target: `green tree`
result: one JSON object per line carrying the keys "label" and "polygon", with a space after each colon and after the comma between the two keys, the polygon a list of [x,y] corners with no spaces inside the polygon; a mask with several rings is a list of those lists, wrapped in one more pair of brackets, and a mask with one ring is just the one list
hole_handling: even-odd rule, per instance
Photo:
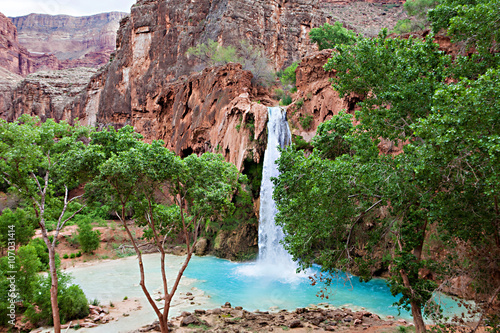
{"label": "green tree", "polygon": [[285,86],[292,87],[296,85],[296,70],[299,64],[299,62],[295,62],[283,70],[283,72],[277,74],[280,78],[281,83]]}
{"label": "green tree", "polygon": [[[343,96],[354,94],[361,98],[360,109],[356,114],[357,126],[352,124],[348,115],[342,114],[321,125],[314,141],[314,153],[308,157],[294,150],[283,152],[279,162],[281,174],[276,181],[277,222],[284,226],[286,246],[304,269],[314,262],[320,263],[324,270],[332,273],[339,269],[354,271],[363,279],[370,279],[377,270],[390,268],[389,284],[393,293],[402,295],[397,305],[411,310],[418,332],[425,332],[422,313],[438,314],[430,296],[437,285],[420,274],[425,270],[451,277],[459,270],[450,271],[448,259],[430,257],[424,253],[429,246],[429,233],[438,229],[436,236],[450,254],[457,253],[456,242],[466,243],[470,253],[481,253],[481,258],[472,260],[480,264],[459,267],[475,276],[492,300],[499,294],[500,286],[485,282],[485,277],[498,273],[492,262],[498,262],[499,244],[498,174],[500,165],[498,159],[498,100],[498,68],[491,68],[491,54],[460,58],[454,63],[438,49],[431,36],[423,40],[388,39],[384,31],[378,39],[359,39],[355,45],[338,45],[337,51],[325,66],[325,70],[336,70],[334,88]],[[394,156],[381,154],[378,149],[379,137],[397,144],[405,143],[403,152]],[[449,76],[456,77],[456,82],[447,83]],[[472,266],[482,268],[474,273]],[[384,212],[375,209],[384,206]],[[374,257],[377,252],[386,255]]]}
{"label": "green tree", "polygon": [[500,15],[500,10],[497,0],[464,1],[460,0],[443,0],[441,4],[434,9],[429,11],[428,16],[431,22],[433,31],[436,33],[442,29],[446,29],[453,42],[462,46],[461,51],[454,64],[455,70],[453,74],[456,79],[463,77],[476,79],[480,75],[484,74],[490,68],[498,67],[500,63],[500,57],[498,41],[500,38],[500,24],[498,18]]}
{"label": "green tree", "polygon": [[[431,38],[424,41],[409,39],[388,39],[383,35],[374,40],[360,39],[355,45],[337,45],[337,51],[325,66],[326,71],[334,69],[338,72],[333,84],[342,97],[353,93],[362,97],[361,109],[355,116],[361,123],[357,126],[350,125],[348,116],[341,115],[322,125],[314,141],[316,150],[308,159],[314,166],[311,172],[321,176],[308,175],[302,182],[296,179],[299,172],[294,171],[294,164],[306,164],[295,161],[287,162],[277,183],[278,222],[283,224],[291,252],[299,254],[295,257],[302,260],[305,255],[303,240],[299,240],[295,235],[307,240],[312,238],[306,236],[289,212],[285,219],[282,212],[288,212],[290,203],[304,202],[295,209],[302,210],[301,219],[313,215],[315,220],[331,222],[307,227],[316,232],[311,241],[313,248],[321,249],[320,262],[327,271],[333,272],[337,269],[348,269],[357,273],[364,279],[369,279],[376,269],[376,262],[381,260],[370,255],[375,248],[386,250],[389,258],[385,264],[391,267],[390,286],[393,293],[402,295],[398,305],[411,310],[418,333],[425,331],[422,312],[430,298],[435,285],[430,281],[419,276],[419,271],[424,268],[432,268],[434,263],[423,258],[423,247],[430,226],[434,221],[431,217],[433,194],[438,190],[439,178],[435,173],[417,173],[420,163],[419,150],[413,149],[394,157],[378,154],[378,137],[395,140],[420,142],[411,126],[428,115],[431,109],[434,92],[443,85],[444,75],[448,61],[437,49]],[[373,215],[376,208],[390,203],[388,217],[378,219]],[[298,194],[288,186],[301,186],[302,194]],[[325,242],[316,237],[319,233],[326,238]],[[313,258],[309,257],[304,263],[308,266]],[[326,237],[332,229],[336,230],[332,236]],[[314,195],[318,193],[326,193],[315,199]],[[322,179],[323,174],[328,174],[327,180]],[[290,157],[285,153],[282,160]],[[367,234],[368,224],[371,229]]]}
{"label": "green tree", "polygon": [[[22,115],[17,121],[10,123],[0,119],[0,171],[2,178],[9,184],[10,189],[33,206],[38,224],[42,232],[42,237],[49,251],[49,267],[52,285],[50,291],[54,329],[56,333],[60,333],[60,321],[57,300],[58,281],[56,271],[56,252],[55,248],[59,233],[67,221],[74,217],[82,208],[68,214],[71,203],[81,196],[69,198],[69,188],[79,184],[86,170],[91,170],[90,165],[85,164],[90,161],[84,158],[86,147],[82,139],[88,136],[89,129],[77,126],[73,127],[64,122],[58,123],[50,119],[41,124],[37,118]],[[47,227],[47,214],[49,210],[58,212],[54,237],[49,239]]]}
{"label": "green tree", "polygon": [[[167,320],[171,302],[184,272],[191,258],[202,227],[210,220],[221,219],[233,209],[232,196],[238,188],[240,176],[235,166],[224,161],[221,155],[205,154],[199,157],[193,154],[182,160],[164,147],[162,141],[155,141],[150,145],[135,139],[134,144],[130,145],[130,149],[119,150],[100,166],[98,176],[86,187],[88,195],[93,199],[106,200],[122,223],[126,231],[139,259],[139,268],[141,276],[140,286],[159,319],[162,332],[168,332]],[[140,245],[130,231],[127,221],[131,211],[135,212],[135,219],[138,224],[145,227],[145,237],[151,239],[161,253],[161,267],[165,305],[163,311],[157,306],[145,284],[145,276]],[[172,286],[169,289],[165,268],[165,257],[164,244],[169,233],[178,231],[184,238],[188,254]],[[135,135],[128,126],[117,132],[111,128],[100,133],[94,133],[92,144],[95,149],[107,150],[106,143],[114,140],[101,140],[105,138],[123,135],[131,137]],[[167,200],[173,201],[174,206],[166,207],[157,203],[157,194],[163,192]]]}
{"label": "green tree", "polygon": [[26,245],[31,239],[35,233],[36,220],[25,209],[17,208],[14,212],[8,207],[1,212],[0,219],[0,247],[2,251],[7,248],[8,236],[9,227],[16,232],[14,234],[15,236],[14,241],[17,246]]}
{"label": "green tree", "polygon": [[343,44],[350,45],[355,44],[358,38],[354,32],[354,31],[347,29],[343,27],[341,22],[336,21],[333,26],[328,23],[324,23],[323,25],[317,28],[312,28],[309,34],[311,41],[318,44],[319,50],[328,49],[334,48],[337,45]]}

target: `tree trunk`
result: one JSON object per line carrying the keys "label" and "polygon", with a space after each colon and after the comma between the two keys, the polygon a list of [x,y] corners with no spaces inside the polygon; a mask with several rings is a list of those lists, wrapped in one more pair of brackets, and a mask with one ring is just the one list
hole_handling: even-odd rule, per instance
{"label": "tree trunk", "polygon": [[[55,249],[51,246],[48,247],[49,253],[49,264],[51,279],[51,287],[50,291],[52,312],[53,317],[54,331],[56,333],[60,333],[61,331],[60,317],[58,303],[58,281],[56,265],[55,258]],[[49,242],[47,238],[47,244]]]}
{"label": "tree trunk", "polygon": [[411,310],[415,326],[416,332],[417,333],[424,333],[426,330],[425,324],[423,318],[421,311],[421,306],[415,302],[410,302],[411,308]]}

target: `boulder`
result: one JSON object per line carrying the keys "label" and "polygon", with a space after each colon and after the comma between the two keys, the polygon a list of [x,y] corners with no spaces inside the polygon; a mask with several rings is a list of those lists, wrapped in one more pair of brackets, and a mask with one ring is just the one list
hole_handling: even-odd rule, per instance
{"label": "boulder", "polygon": [[196,244],[195,249],[195,254],[198,256],[202,256],[206,254],[208,250],[209,244],[208,240],[204,237],[201,237]]}
{"label": "boulder", "polygon": [[193,315],[188,315],[190,316],[184,317],[181,321],[181,326],[187,326],[193,324],[193,325],[197,325],[200,323],[198,319],[198,318]]}

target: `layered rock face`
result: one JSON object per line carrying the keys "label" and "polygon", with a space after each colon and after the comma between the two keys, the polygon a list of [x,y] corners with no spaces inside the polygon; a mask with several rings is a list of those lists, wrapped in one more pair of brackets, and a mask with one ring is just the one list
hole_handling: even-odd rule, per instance
{"label": "layered rock face", "polygon": [[12,89],[12,100],[8,114],[2,118],[11,121],[16,119],[22,114],[26,113],[38,117],[44,122],[47,118],[52,118],[58,120],[70,120],[74,119],[67,106],[88,84],[92,76],[96,74],[97,70],[90,68],[76,68],[57,71],[40,71],[36,73],[28,75],[25,79],[18,83],[16,87]]}
{"label": "layered rock face", "polygon": [[[149,91],[148,87],[138,86],[129,100],[130,105],[116,105],[111,109],[115,112],[105,112],[101,104],[96,120],[104,126],[111,125],[119,127],[129,123],[149,141],[156,139],[164,140],[167,147],[181,156],[186,156],[192,153],[217,152],[222,153],[228,161],[233,163],[242,171],[244,159],[249,158],[258,162],[261,158],[266,144],[265,130],[267,123],[267,108],[262,104],[256,102],[258,91],[251,83],[252,73],[242,70],[241,64],[230,64],[220,67],[208,68],[201,72],[164,85],[160,90]],[[90,96],[84,99],[86,108],[72,108],[76,114],[88,113],[87,101],[91,100]],[[118,93],[105,90],[100,94]],[[100,95],[100,103],[107,99]],[[104,84],[109,87],[109,76]],[[124,88],[119,85],[116,90]]]}
{"label": "layered rock face", "polygon": [[[115,11],[86,17],[76,17],[65,15],[57,15],[31,14],[26,16],[10,18],[17,28],[19,42],[32,53],[43,54],[53,54],[60,60],[79,60],[81,64],[99,66],[108,62],[110,53],[114,51],[116,42],[116,33],[119,27],[120,20],[128,14]],[[76,67],[79,63],[63,62],[63,67]]]}
{"label": "layered rock face", "polygon": [[33,55],[24,47],[19,43],[18,38],[17,29],[10,19],[1,13],[0,14],[0,67],[7,69],[9,72],[23,76],[41,69],[59,69],[59,63],[56,57],[52,55]]}
{"label": "layered rock face", "polygon": [[251,74],[242,70],[240,65],[229,65],[221,69],[209,69],[200,74],[188,76],[198,64],[192,59],[187,59],[186,52],[189,47],[213,39],[224,45],[238,45],[242,39],[263,47],[278,69],[303,56],[313,48],[307,37],[310,28],[322,24],[318,0],[269,1],[231,0],[204,1],[168,0],[140,0],[132,8],[131,16],[122,19],[118,33],[116,56],[98,80],[103,87],[99,92],[92,87],[93,93],[78,99],[72,107],[74,114],[95,113],[97,123],[119,125],[132,124],[148,139],[162,139],[178,154],[185,155],[191,152],[219,151],[240,168],[250,150],[255,161],[260,161],[260,149],[252,142],[265,141],[261,136],[268,116],[265,106],[253,102],[261,99],[256,88],[251,85]]}

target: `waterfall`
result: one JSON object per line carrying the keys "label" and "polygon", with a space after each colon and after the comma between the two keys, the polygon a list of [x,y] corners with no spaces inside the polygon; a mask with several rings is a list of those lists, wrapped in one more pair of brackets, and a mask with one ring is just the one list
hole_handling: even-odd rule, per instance
{"label": "waterfall", "polygon": [[259,242],[259,256],[255,263],[240,266],[237,270],[239,274],[256,277],[261,281],[266,281],[276,280],[295,283],[307,277],[305,274],[296,274],[297,264],[293,261],[291,256],[284,248],[280,242],[284,236],[282,229],[275,224],[275,218],[277,211],[275,203],[272,197],[274,188],[271,178],[275,178],[279,176],[279,172],[275,162],[281,156],[278,147],[283,148],[291,144],[291,135],[286,116],[286,112],[279,107],[268,107],[268,142],[264,157],[262,179],[260,194]]}
{"label": "waterfall", "polygon": [[259,230],[259,254],[258,261],[265,264],[280,264],[284,262],[290,261],[290,256],[279,242],[283,239],[283,233],[280,227],[275,225],[275,218],[277,211],[275,203],[272,196],[274,187],[271,178],[279,176],[279,171],[275,162],[280,156],[280,152],[277,147],[283,148],[291,144],[291,135],[286,118],[286,112],[278,107],[268,108],[268,142],[264,157],[262,180],[260,191],[260,207]]}

